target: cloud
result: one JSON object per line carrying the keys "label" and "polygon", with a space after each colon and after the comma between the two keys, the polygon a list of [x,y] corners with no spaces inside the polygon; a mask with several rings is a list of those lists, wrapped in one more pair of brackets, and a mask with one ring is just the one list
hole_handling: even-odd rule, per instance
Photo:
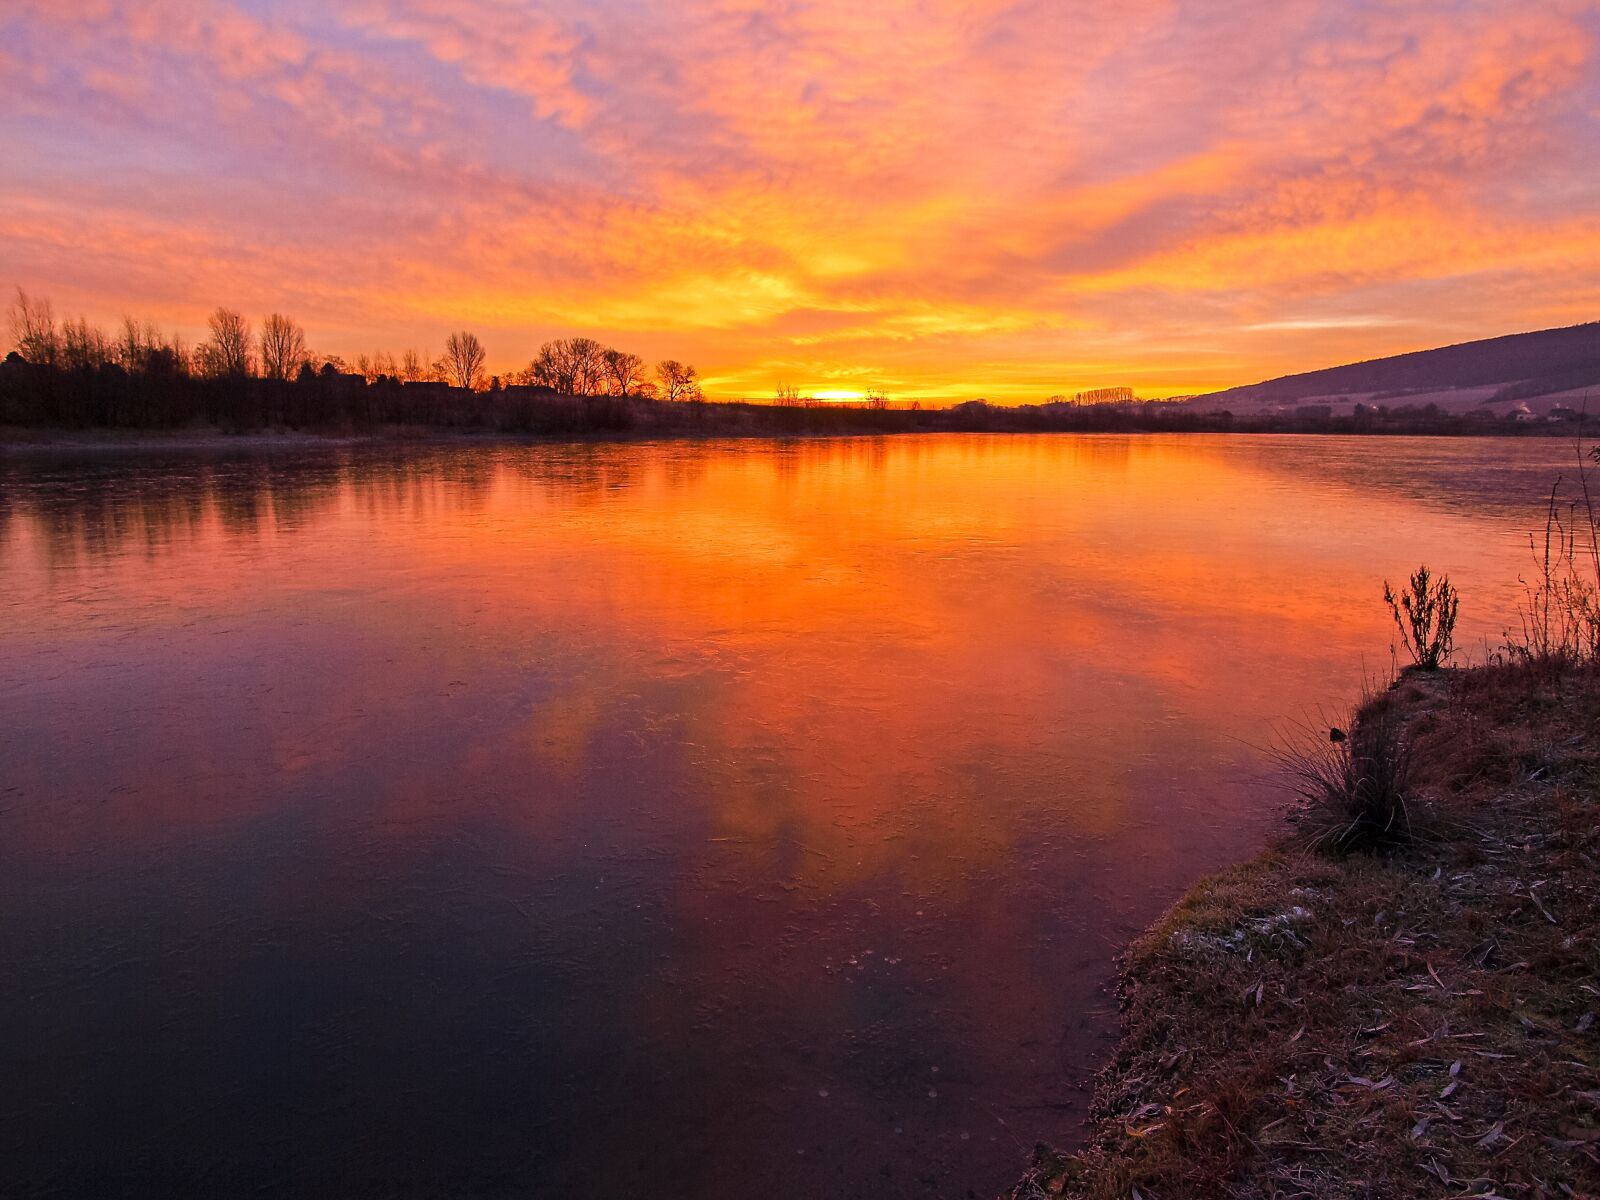
{"label": "cloud", "polygon": [[1359,342],[1361,357],[1591,315],[1600,238],[1600,181],[1575,151],[1600,135],[1599,8],[1587,0],[1223,3],[1140,0],[1110,8],[1083,0],[679,0],[601,0],[581,6],[490,0],[196,0],[14,0],[0,19],[0,131],[10,147],[0,254],[26,286],[101,316],[128,310],[192,325],[213,302],[297,312],[330,351],[428,341],[463,323],[483,330],[500,367],[525,359],[542,338],[581,330],[694,361],[728,389],[764,393],[782,376],[806,386],[850,376],[906,394],[1032,396],[1105,381],[1182,391],[1286,369],[1317,321],[1329,355]]}

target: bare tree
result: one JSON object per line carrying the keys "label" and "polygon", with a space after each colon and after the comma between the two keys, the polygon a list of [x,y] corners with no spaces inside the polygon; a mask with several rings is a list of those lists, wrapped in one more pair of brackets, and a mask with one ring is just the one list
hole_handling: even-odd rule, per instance
{"label": "bare tree", "polygon": [[362,354],[357,357],[356,372],[362,374],[370,385],[379,379],[385,377],[398,378],[400,369],[393,355],[385,351],[379,351],[370,356]]}
{"label": "bare tree", "polygon": [[602,393],[606,387],[607,379],[604,358],[607,348],[591,338],[580,338],[569,339],[568,345],[571,358],[574,382],[574,391],[581,395],[593,395]]}
{"label": "bare tree", "polygon": [[174,333],[171,340],[153,350],[148,361],[147,370],[164,375],[189,375],[194,373],[196,354],[190,350],[180,334]]}
{"label": "bare tree", "polygon": [[253,373],[252,332],[248,323],[238,311],[218,307],[209,320],[211,338],[198,349],[198,357],[202,372],[212,378],[244,377]]}
{"label": "bare tree", "polygon": [[33,299],[18,286],[15,300],[8,313],[10,327],[17,353],[28,362],[43,365],[56,365],[60,360],[62,348],[61,338],[56,326],[51,303],[47,298]]}
{"label": "bare tree", "polygon": [[548,342],[541,347],[539,354],[519,376],[523,381],[552,389],[565,394],[593,395],[599,392],[608,380],[604,358],[607,349],[593,339],[579,337]]}
{"label": "bare tree", "polygon": [[420,382],[426,379],[428,372],[424,364],[424,360],[415,349],[408,349],[404,354],[399,370],[399,377],[405,382]]}
{"label": "bare tree", "polygon": [[296,377],[301,367],[308,359],[304,331],[293,319],[274,312],[264,320],[260,340],[262,371],[266,379],[289,380]]}
{"label": "bare tree", "polygon": [[482,383],[486,352],[480,340],[473,334],[464,331],[450,334],[446,341],[444,356],[442,360],[444,373],[448,381],[457,387],[474,388]]}
{"label": "bare tree", "polygon": [[76,321],[65,321],[61,328],[59,364],[64,370],[94,370],[113,361],[115,356],[111,340],[100,327],[90,325],[86,319],[80,316]]}
{"label": "bare tree", "polygon": [[656,373],[662,396],[669,401],[699,401],[704,398],[698,382],[698,372],[695,367],[672,360],[665,360],[657,364]]}
{"label": "bare tree", "polygon": [[116,347],[117,361],[130,373],[144,370],[149,358],[149,346],[144,334],[144,328],[133,316],[124,315],[122,332],[117,340]]}
{"label": "bare tree", "polygon": [[614,349],[608,348],[601,352],[601,365],[603,376],[612,395],[627,396],[635,394],[645,377],[645,363],[638,355]]}
{"label": "bare tree", "polygon": [[165,357],[165,365],[170,366],[177,357],[176,346],[167,344],[155,324],[147,321],[142,324],[131,316],[124,316],[123,331],[115,346],[116,359],[129,373],[150,371],[153,360],[159,356]]}
{"label": "bare tree", "polygon": [[513,381],[522,385],[545,387],[559,392],[569,390],[564,379],[561,367],[557,360],[553,344],[546,343],[535,358],[531,360],[526,368],[514,374]]}

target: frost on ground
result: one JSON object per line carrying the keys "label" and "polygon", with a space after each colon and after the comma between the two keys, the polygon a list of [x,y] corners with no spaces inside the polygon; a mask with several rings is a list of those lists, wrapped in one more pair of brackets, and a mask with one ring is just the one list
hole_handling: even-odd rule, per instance
{"label": "frost on ground", "polygon": [[1091,1145],[1072,1157],[1042,1148],[1013,1197],[1290,1198],[1485,1196],[1556,1198],[1600,1195],[1600,677],[1591,670],[1506,666],[1407,679],[1383,701],[1400,709],[1414,756],[1417,838],[1411,846],[1380,856],[1331,857],[1290,839],[1252,863],[1204,882],[1134,946],[1125,961],[1122,1044],[1098,1082]]}

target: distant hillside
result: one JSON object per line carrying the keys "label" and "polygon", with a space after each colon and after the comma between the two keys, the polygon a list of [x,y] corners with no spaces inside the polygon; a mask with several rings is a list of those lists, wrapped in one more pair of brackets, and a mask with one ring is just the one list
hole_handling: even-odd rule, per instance
{"label": "distant hillside", "polygon": [[1505,336],[1281,377],[1196,398],[1190,403],[1207,409],[1224,408],[1247,411],[1263,407],[1316,403],[1348,406],[1356,402],[1396,404],[1433,402],[1450,409],[1483,404],[1510,404],[1542,397],[1554,403],[1556,398],[1591,385],[1600,387],[1600,321],[1570,327]]}

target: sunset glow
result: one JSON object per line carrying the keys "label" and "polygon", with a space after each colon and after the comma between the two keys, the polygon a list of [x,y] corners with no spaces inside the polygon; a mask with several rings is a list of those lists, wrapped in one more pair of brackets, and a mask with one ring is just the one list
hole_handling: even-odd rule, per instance
{"label": "sunset glow", "polygon": [[699,366],[708,395],[768,397],[781,382],[823,398],[1038,400],[1088,387],[1127,385],[1152,396],[1210,390],[1301,369],[1600,316],[1600,6],[1590,0],[1418,0],[1412,3],[1207,4],[1138,0],[1112,6],[1059,0],[793,0],[599,0],[581,5],[483,0],[9,0],[0,16],[0,282],[52,296],[58,310],[112,324],[127,312],[197,335],[214,305],[293,313],[321,353],[437,351],[449,329],[477,331],[497,372],[525,365],[544,339],[577,335]]}

